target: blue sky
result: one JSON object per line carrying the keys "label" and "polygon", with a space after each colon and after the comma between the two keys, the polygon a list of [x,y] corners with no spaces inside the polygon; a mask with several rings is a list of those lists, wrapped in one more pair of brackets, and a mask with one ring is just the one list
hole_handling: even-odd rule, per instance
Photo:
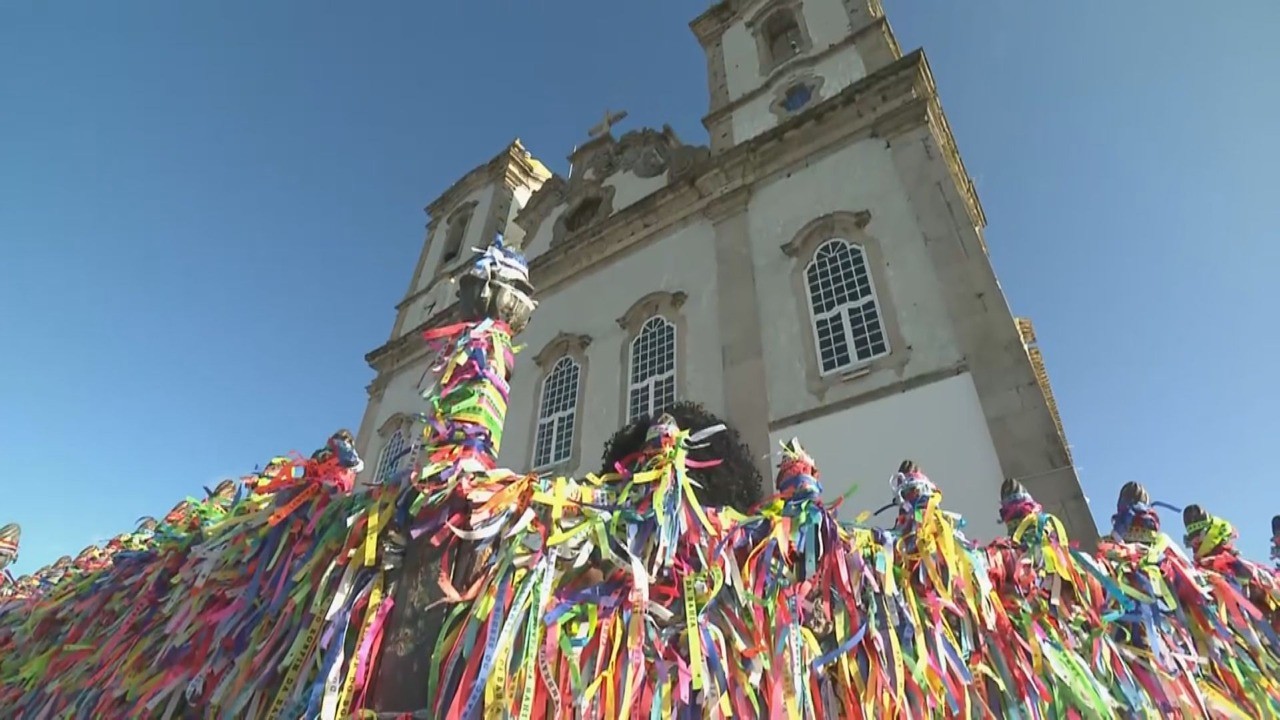
{"label": "blue sky", "polygon": [[[687,24],[706,3],[501,2],[320,4],[291,1],[49,3],[21,0],[0,7],[0,521],[24,526],[22,573],[123,530],[228,474],[241,474],[275,453],[313,450],[337,426],[358,426],[371,374],[361,357],[384,341],[422,241],[425,203],[516,135],[555,170],[607,106],[631,111],[624,129],[670,123],[687,141],[704,142],[705,64]],[[1276,170],[1280,165],[1280,55],[1273,43],[1280,5],[1269,0],[1085,2],[884,0],[903,47],[926,47],[954,130],[989,217],[988,240],[1003,284],[1017,312],[1034,319],[1087,493],[1100,520],[1109,517],[1120,484],[1138,478],[1171,503],[1201,502],[1237,522],[1250,555],[1265,559],[1270,517],[1280,509],[1273,459],[1280,429],[1272,368],[1280,347]],[[1166,515],[1166,528],[1179,536],[1181,520]]]}

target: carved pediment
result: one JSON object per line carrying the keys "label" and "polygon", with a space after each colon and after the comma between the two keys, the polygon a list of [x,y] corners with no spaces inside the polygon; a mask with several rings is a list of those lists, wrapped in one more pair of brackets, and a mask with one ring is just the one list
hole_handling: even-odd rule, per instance
{"label": "carved pediment", "polygon": [[572,334],[561,331],[534,357],[535,364],[540,368],[546,368],[551,363],[566,355],[580,357],[584,354],[586,349],[593,340],[590,336],[583,334]]}
{"label": "carved pediment", "polygon": [[664,126],[661,131],[645,128],[628,132],[607,148],[603,148],[592,156],[588,167],[596,180],[602,180],[617,173],[630,171],[641,178],[653,178],[664,174],[675,175],[674,170],[687,171],[701,154],[699,150],[709,155],[707,149],[684,145],[670,126]]}
{"label": "carved pediment", "polygon": [[413,419],[409,416],[400,412],[396,412],[389,417],[377,428],[376,433],[382,437],[388,437],[398,430],[406,426]]}
{"label": "carved pediment", "polygon": [[538,190],[534,192],[515,218],[514,222],[525,231],[525,240],[526,244],[535,237],[540,226],[550,215],[554,209],[566,201],[568,186],[565,180],[558,175],[554,175],[543,184]]}
{"label": "carved pediment", "polygon": [[651,317],[661,314],[665,315],[677,313],[688,299],[688,293],[678,290],[673,292],[664,290],[649,293],[634,303],[616,322],[621,329],[632,333],[637,332],[642,324]]}

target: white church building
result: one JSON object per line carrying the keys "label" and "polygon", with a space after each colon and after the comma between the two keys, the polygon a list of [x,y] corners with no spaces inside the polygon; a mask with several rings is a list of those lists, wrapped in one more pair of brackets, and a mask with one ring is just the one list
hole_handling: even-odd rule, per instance
{"label": "white church building", "polygon": [[366,356],[376,374],[358,436],[368,482],[394,475],[410,463],[427,357],[421,331],[450,319],[456,286],[449,280],[475,248],[499,234],[527,255],[540,306],[518,341],[525,346],[513,383],[500,461],[513,469],[572,475],[598,470],[604,442],[624,423],[678,398],[698,401],[736,426],[770,479],[779,441],[797,436],[819,463],[826,492],[834,498],[857,486],[842,517],[889,502],[888,478],[905,457],[916,460],[945,493],[945,506],[966,516],[970,536],[986,540],[1004,532],[996,517],[1000,483],[1016,477],[1084,543],[1093,543],[1097,532],[1076,474],[1030,323],[1011,314],[983,239],[984,213],[957,150],[923,51],[902,54],[877,0],[722,0],[690,23],[707,57],[709,146],[687,146],[670,128],[633,130],[615,138],[610,117],[573,154],[567,179],[551,173],[517,141],[463,177],[432,203],[424,246],[387,342]]}

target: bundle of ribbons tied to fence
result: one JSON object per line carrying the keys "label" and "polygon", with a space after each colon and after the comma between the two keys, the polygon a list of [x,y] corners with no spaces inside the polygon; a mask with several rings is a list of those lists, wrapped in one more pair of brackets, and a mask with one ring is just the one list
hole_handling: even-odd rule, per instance
{"label": "bundle of ribbons tied to fence", "polygon": [[[1094,554],[1080,550],[1022,484],[1007,480],[991,503],[1009,532],[986,545],[965,537],[962,519],[945,510],[943,487],[908,460],[891,477],[893,524],[876,529],[866,515],[844,520],[823,487],[820,470],[796,439],[781,446],[774,493],[749,512],[699,504],[699,472],[715,462],[689,457],[724,427],[682,428],[668,415],[654,420],[641,450],[605,474],[573,478],[511,472],[496,466],[519,325],[488,316],[433,330],[426,337],[435,355],[416,466],[402,483],[353,488],[361,463],[345,430],[312,455],[274,458],[264,469],[184,501],[161,520],[143,519],[135,531],[5,585],[0,601],[0,707],[14,717],[176,717],[326,718],[375,717],[377,673],[394,660],[382,651],[394,605],[402,555],[415,537],[440,551],[437,641],[421,681],[430,699],[417,715],[451,719],[492,718],[1127,718],[1280,716],[1280,586],[1272,569],[1245,559],[1235,546],[1235,528],[1195,505],[1183,511],[1185,550],[1162,530],[1158,504],[1136,483],[1122,489],[1110,537]],[[490,278],[523,265],[499,246],[476,263]],[[5,557],[16,555],[16,532],[9,531]],[[520,305],[499,292],[484,303]]]}

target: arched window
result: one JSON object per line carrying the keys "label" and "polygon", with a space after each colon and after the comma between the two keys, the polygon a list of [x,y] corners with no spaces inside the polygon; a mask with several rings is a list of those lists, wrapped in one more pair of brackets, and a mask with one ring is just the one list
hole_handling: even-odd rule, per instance
{"label": "arched window", "polygon": [[406,439],[405,429],[398,429],[391,436],[379,454],[374,476],[374,483],[392,483],[398,480],[399,473],[407,468],[403,467],[411,449],[410,444]]}
{"label": "arched window", "polygon": [[768,48],[770,64],[774,67],[802,51],[804,40],[798,23],[791,10],[779,10],[768,17],[764,24],[763,31],[766,47]]}
{"label": "arched window", "polygon": [[455,259],[461,254],[462,246],[473,212],[473,207],[464,207],[449,217],[446,230],[446,239],[441,262],[448,263]]}
{"label": "arched window", "polygon": [[646,320],[639,333],[631,343],[628,394],[628,421],[662,410],[676,401],[676,327],[664,317],[657,315]]}
{"label": "arched window", "polygon": [[533,465],[536,470],[555,465],[571,458],[581,374],[581,368],[573,358],[565,356],[559,359],[543,382],[534,444]]}
{"label": "arched window", "polygon": [[821,374],[825,375],[847,369],[887,354],[889,347],[865,253],[861,247],[841,239],[831,239],[820,246],[805,269],[805,274]]}

